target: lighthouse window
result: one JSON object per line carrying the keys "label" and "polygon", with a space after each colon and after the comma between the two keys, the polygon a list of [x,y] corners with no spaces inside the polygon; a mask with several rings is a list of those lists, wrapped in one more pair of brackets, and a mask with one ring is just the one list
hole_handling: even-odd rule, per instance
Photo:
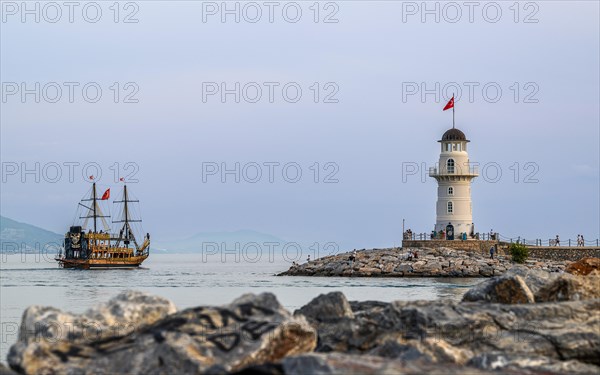
{"label": "lighthouse window", "polygon": [[447,207],[447,212],[449,213],[453,213],[453,202],[448,202]]}
{"label": "lighthouse window", "polygon": [[448,187],[448,195],[453,195],[454,191],[453,192],[453,187]]}
{"label": "lighthouse window", "polygon": [[446,151],[451,151],[451,143],[446,143]]}
{"label": "lighthouse window", "polygon": [[447,164],[447,172],[453,175],[454,171],[455,164],[453,159],[448,159]]}

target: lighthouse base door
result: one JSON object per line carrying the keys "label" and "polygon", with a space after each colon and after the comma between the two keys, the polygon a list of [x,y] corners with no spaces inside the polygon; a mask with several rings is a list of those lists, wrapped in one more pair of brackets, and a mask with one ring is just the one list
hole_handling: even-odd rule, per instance
{"label": "lighthouse base door", "polygon": [[447,240],[454,240],[454,226],[450,224],[446,226],[446,234]]}

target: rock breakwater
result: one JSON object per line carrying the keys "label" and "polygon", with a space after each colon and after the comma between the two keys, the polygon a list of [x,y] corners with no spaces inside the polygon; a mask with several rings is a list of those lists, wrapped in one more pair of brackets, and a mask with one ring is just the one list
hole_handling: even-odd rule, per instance
{"label": "rock breakwater", "polygon": [[[502,275],[515,264],[509,258],[503,255],[490,259],[489,253],[457,250],[442,247],[436,248],[403,249],[399,248],[363,250],[358,251],[354,260],[350,260],[352,253],[338,254],[321,258],[302,264],[293,266],[279,276],[333,276],[356,277],[489,277]],[[552,272],[562,272],[570,262],[566,261],[538,260],[528,260],[525,267]],[[415,252],[419,254],[417,258],[408,259],[408,252]]]}

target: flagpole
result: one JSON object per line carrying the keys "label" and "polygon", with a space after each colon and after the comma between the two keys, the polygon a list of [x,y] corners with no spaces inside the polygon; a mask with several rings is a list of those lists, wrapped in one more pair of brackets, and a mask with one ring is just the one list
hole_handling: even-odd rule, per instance
{"label": "flagpole", "polygon": [[455,128],[455,99],[453,94],[453,108],[452,106],[453,112],[453,128]]}

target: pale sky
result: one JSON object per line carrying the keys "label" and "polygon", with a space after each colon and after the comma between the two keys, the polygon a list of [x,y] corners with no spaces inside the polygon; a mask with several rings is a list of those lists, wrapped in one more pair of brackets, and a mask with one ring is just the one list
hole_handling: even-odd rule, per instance
{"label": "pale sky", "polygon": [[[60,15],[40,2],[39,23],[16,2],[2,2],[1,34],[1,103],[2,215],[61,233],[71,224],[78,201],[89,187],[83,165],[96,162],[103,170],[99,185],[119,190],[113,173],[118,162],[121,178],[136,170],[137,183],[128,183],[141,202],[145,228],[156,239],[173,239],[201,232],[253,229],[289,240],[339,243],[341,249],[390,246],[400,242],[403,217],[413,232],[430,232],[435,222],[436,182],[428,177],[402,176],[403,165],[434,166],[439,156],[438,138],[452,125],[452,113],[441,111],[447,99],[441,89],[454,90],[449,83],[456,82],[464,95],[456,101],[456,125],[470,138],[469,158],[487,168],[488,175],[475,179],[472,188],[474,222],[478,231],[494,230],[506,236],[575,238],[581,232],[587,239],[598,238],[600,225],[599,176],[599,54],[599,2],[591,1],[520,2],[477,3],[470,22],[468,8],[461,6],[461,17],[445,2],[439,3],[439,23],[433,14],[422,14],[421,2],[371,1],[320,2],[318,15],[312,2],[276,2],[271,23],[266,5],[239,1],[240,23],[230,13],[221,23],[221,2],[168,1],[137,1],[116,13],[111,2],[96,2],[103,13],[94,24],[96,7],[87,6],[87,21],[82,14],[85,1],[73,9],[73,22],[69,22],[69,9],[62,7]],[[240,183],[235,183],[235,175],[205,174],[221,164],[231,170],[240,162]],[[240,104],[233,95],[208,95],[206,89],[233,89],[240,82]],[[103,91],[97,103],[87,103],[95,96],[94,85]],[[299,86],[303,95],[295,104],[290,101]],[[72,163],[75,179],[69,182],[67,163]],[[40,103],[35,102],[36,82],[40,83]],[[253,184],[257,164],[263,175]],[[297,183],[293,181],[297,167],[303,172]],[[273,182],[268,181],[269,164],[274,170]],[[131,93],[138,103],[123,103]],[[263,95],[253,104],[258,85]],[[57,85],[63,94],[54,104]],[[282,166],[288,165],[288,175],[282,177]],[[73,104],[69,100],[69,87],[73,88]],[[90,83],[87,97],[81,88]],[[57,164],[63,174],[55,179]],[[421,98],[423,87],[431,93]],[[22,97],[22,88],[33,91]],[[126,16],[138,23],[124,23]],[[295,22],[297,8],[303,12]],[[35,171],[24,175],[23,167]],[[281,93],[286,83],[288,97]]]}

